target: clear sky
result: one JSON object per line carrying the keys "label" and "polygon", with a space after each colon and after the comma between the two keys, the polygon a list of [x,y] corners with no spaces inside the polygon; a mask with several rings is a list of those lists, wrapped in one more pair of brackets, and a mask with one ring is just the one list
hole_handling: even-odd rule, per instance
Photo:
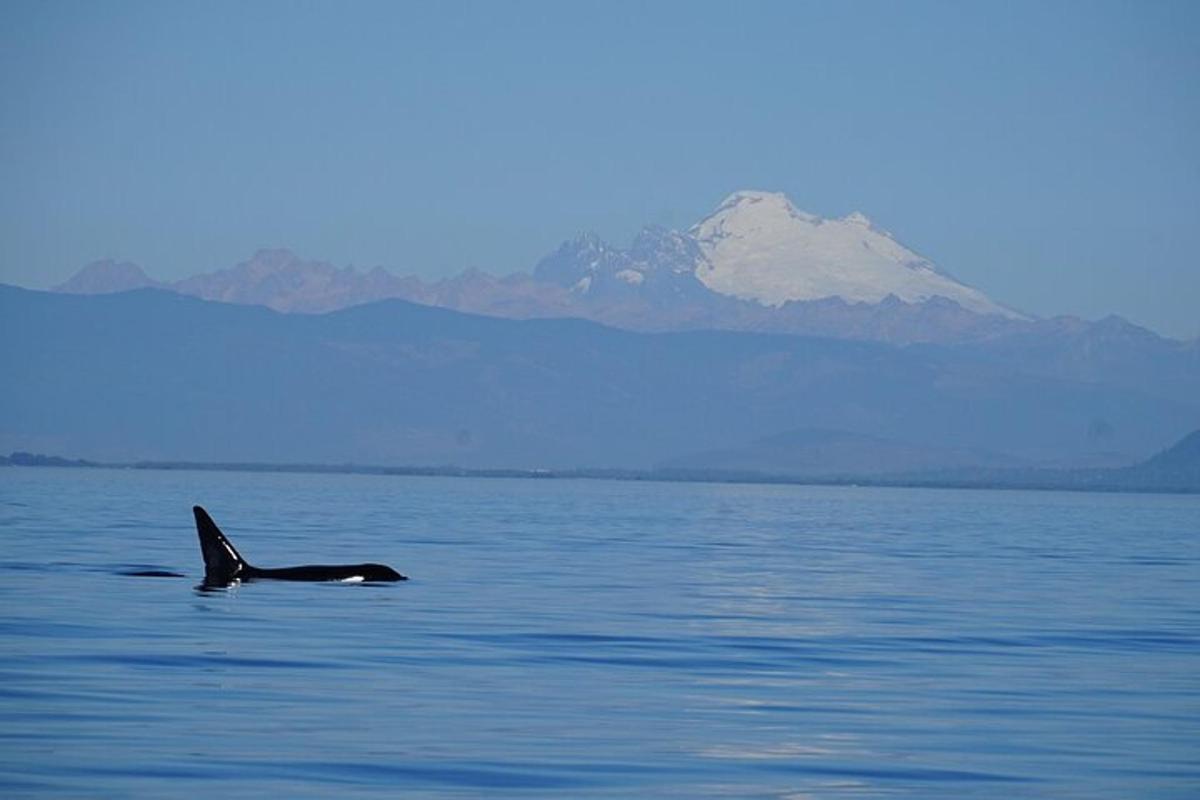
{"label": "clear sky", "polygon": [[783,191],[804,210],[831,217],[861,210],[907,245],[999,301],[1036,314],[1121,315],[1174,337],[1200,334],[1200,2],[728,2],[634,3],[618,2],[18,2],[0,1],[0,281],[44,289],[98,257],[134,261],[161,280],[231,266],[264,246],[288,246],[305,257],[437,278],[472,266],[498,274],[527,269],[565,238],[589,229],[623,246],[646,222],[686,228],[737,188]]}

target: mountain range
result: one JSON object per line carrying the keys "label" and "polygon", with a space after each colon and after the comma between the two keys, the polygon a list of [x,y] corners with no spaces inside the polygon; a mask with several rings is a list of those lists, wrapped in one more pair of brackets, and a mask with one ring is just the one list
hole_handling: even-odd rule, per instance
{"label": "mountain range", "polygon": [[5,367],[6,391],[0,394],[0,451],[46,452],[100,461],[271,461],[546,469],[581,467],[650,468],[657,465],[750,468],[747,452],[773,471],[800,474],[850,475],[912,469],[1121,466],[1145,458],[1200,426],[1200,371],[1195,347],[1163,340],[1117,321],[1062,333],[1050,347],[1038,338],[900,346],[868,341],[726,331],[630,332],[576,319],[515,320],[475,315],[398,300],[377,301],[323,314],[285,314],[260,306],[214,302],[153,288],[101,295],[69,295],[0,286],[0,363]]}
{"label": "mountain range", "polygon": [[781,194],[743,190],[685,231],[646,227],[623,249],[588,233],[565,242],[526,272],[499,278],[476,270],[434,282],[304,260],[286,250],[264,250],[234,267],[163,284],[129,262],[93,262],[50,294],[2,287],[3,359],[10,389],[0,398],[0,449],[48,452],[99,460],[339,462],[531,469],[587,467],[769,473],[796,477],[871,476],[920,472],[1115,468],[1137,463],[1200,426],[1200,341],[1171,341],[1121,319],[1034,318],[1002,305],[940,269],[859,213],[829,220],[798,210]]}
{"label": "mountain range", "polygon": [[1064,324],[1062,320],[1037,320],[1006,307],[958,281],[857,212],[838,219],[827,219],[798,210],[783,194],[742,190],[731,195],[711,214],[683,232],[652,226],[643,229],[628,248],[618,248],[589,233],[565,242],[527,272],[498,277],[476,270],[430,283],[413,276],[399,277],[380,267],[365,271],[303,259],[285,249],[262,250],[238,265],[168,283],[155,280],[133,263],[109,261],[92,262],[55,290],[68,293],[93,294],[154,287],[217,301],[262,305],[283,312],[321,313],[384,299],[399,299],[461,311],[518,319],[573,316],[635,331],[714,329],[803,334],[903,343],[973,341]]}

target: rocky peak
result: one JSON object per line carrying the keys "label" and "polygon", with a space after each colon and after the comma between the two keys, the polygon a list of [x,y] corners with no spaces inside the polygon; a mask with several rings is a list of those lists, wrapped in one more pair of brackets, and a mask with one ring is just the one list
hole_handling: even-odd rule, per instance
{"label": "rocky peak", "polygon": [[629,250],[630,259],[638,265],[638,269],[644,272],[668,271],[676,274],[693,273],[702,257],[699,246],[695,239],[688,234],[656,226],[647,226],[640,231]]}
{"label": "rocky peak", "polygon": [[568,288],[579,286],[586,290],[596,275],[614,273],[629,267],[629,258],[624,252],[608,244],[592,233],[585,233],[560,245],[555,251],[538,262],[533,271],[534,277],[538,280]]}
{"label": "rocky peak", "polygon": [[105,294],[149,287],[156,287],[161,285],[149,277],[138,265],[125,261],[118,262],[111,259],[93,261],[86,265],[64,283],[54,287],[54,291],[76,294]]}

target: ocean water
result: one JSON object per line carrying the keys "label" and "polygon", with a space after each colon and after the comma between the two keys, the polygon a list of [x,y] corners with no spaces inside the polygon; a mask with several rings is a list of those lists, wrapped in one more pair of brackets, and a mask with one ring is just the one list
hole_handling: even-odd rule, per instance
{"label": "ocean water", "polygon": [[[0,471],[0,790],[4,797],[283,797],[1194,798],[1200,795],[1200,501],[1198,497],[652,483],[8,468]],[[411,576],[407,584],[361,585],[256,582],[209,593],[196,590],[203,571],[189,509],[204,504],[245,556],[259,566],[380,560]],[[184,578],[129,577],[134,569],[177,570]]]}

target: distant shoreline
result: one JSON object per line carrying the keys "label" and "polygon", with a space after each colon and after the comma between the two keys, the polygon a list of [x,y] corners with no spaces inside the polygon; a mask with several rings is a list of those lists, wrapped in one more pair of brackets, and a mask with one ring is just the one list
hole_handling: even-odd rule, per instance
{"label": "distant shoreline", "polygon": [[1200,486],[1188,483],[1154,482],[1140,476],[1128,476],[1125,469],[1004,471],[1000,470],[955,475],[799,476],[766,473],[711,470],[586,468],[567,469],[467,468],[452,466],[387,466],[354,464],[160,461],[106,462],[16,452],[8,456],[0,456],[0,466],[179,471],[251,472],[256,473],[373,475],[413,477],[503,478],[551,480],[588,479],[675,483],[702,483],[899,488],[1067,491],[1114,493],[1200,494]]}

